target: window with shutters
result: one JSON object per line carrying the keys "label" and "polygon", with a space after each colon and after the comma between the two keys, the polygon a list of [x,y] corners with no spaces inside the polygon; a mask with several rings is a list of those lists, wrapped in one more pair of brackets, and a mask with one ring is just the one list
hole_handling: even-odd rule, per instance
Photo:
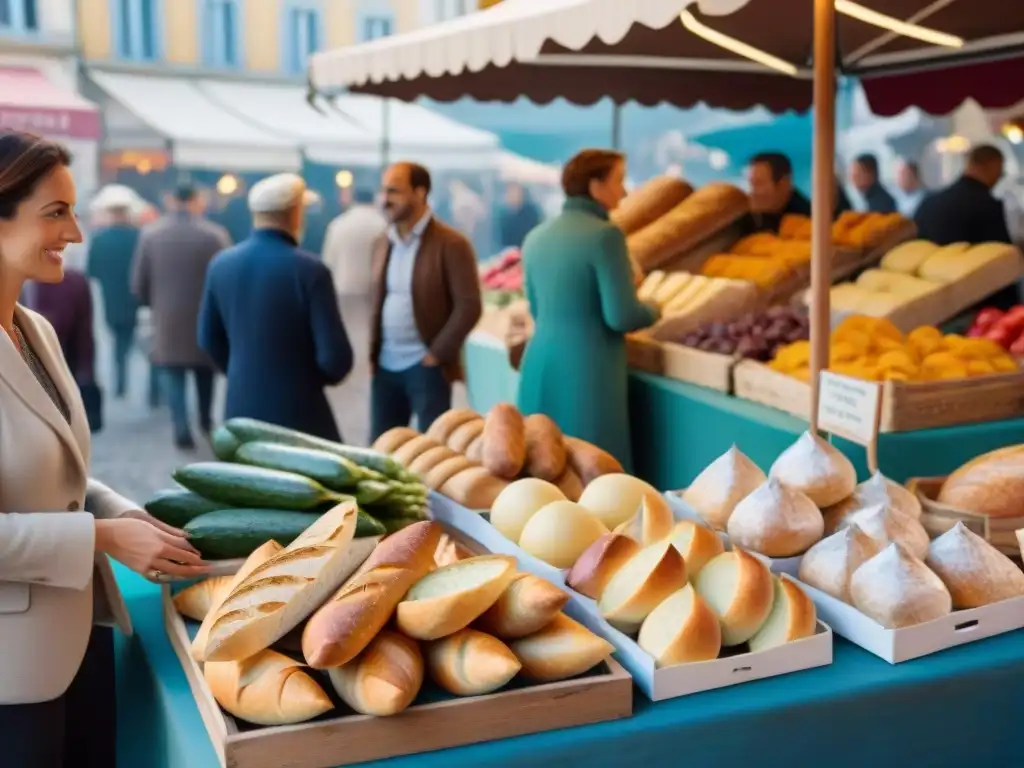
{"label": "window with shutters", "polygon": [[162,36],[162,10],[161,0],[112,0],[112,17],[115,49],[119,58],[135,61],[155,61],[161,58],[163,41]]}
{"label": "window with shutters", "polygon": [[359,0],[357,7],[357,23],[356,28],[360,43],[388,36],[395,31],[395,18],[390,0]]}
{"label": "window with shutters", "polygon": [[236,68],[242,65],[242,42],[241,3],[237,0],[203,0],[203,17],[200,27],[202,37],[203,59],[208,66],[220,68]]}
{"label": "window with shutters", "polygon": [[39,32],[38,0],[0,0],[0,34],[15,36],[28,36]]}
{"label": "window with shutters", "polygon": [[304,2],[292,2],[287,4],[285,9],[284,40],[283,52],[284,58],[284,68],[288,73],[297,75],[306,72],[310,56],[322,47],[322,10],[319,3],[306,1]]}

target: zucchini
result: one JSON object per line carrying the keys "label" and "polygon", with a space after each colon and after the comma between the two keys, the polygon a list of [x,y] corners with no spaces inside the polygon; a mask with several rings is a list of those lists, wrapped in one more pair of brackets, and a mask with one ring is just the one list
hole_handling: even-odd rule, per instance
{"label": "zucchini", "polygon": [[316,449],[301,448],[275,443],[257,441],[241,445],[235,454],[235,461],[244,464],[276,470],[293,472],[315,480],[329,489],[340,491],[353,487],[365,478],[365,474],[358,465],[340,456]]}
{"label": "zucchini", "polygon": [[269,442],[324,451],[343,457],[362,467],[378,472],[387,477],[397,479],[406,479],[408,474],[400,464],[391,457],[368,449],[345,445],[270,423],[248,418],[232,418],[224,424],[241,443],[258,442]]}
{"label": "zucchini", "polygon": [[223,508],[223,504],[203,497],[189,490],[177,488],[158,491],[144,506],[147,512],[160,521],[177,528],[182,528],[191,520],[203,514]]}
{"label": "zucchini", "polygon": [[[186,525],[185,529],[190,536],[189,540],[206,559],[227,559],[247,557],[253,551],[271,539],[286,547],[321,516],[315,513],[286,510],[253,509],[221,509],[196,517]],[[354,536],[361,538],[385,535],[385,525],[360,511]]]}
{"label": "zucchini", "polygon": [[222,461],[232,461],[241,443],[225,426],[221,425],[214,430],[211,436],[211,443],[215,456]]}
{"label": "zucchini", "polygon": [[346,497],[328,490],[313,480],[294,473],[230,463],[202,462],[176,469],[172,476],[178,483],[200,495],[220,503],[222,507],[285,509],[299,511],[310,510],[326,502],[339,501]]}
{"label": "zucchini", "polygon": [[386,531],[389,535],[399,531],[422,520],[422,518],[416,517],[392,517],[381,521]]}

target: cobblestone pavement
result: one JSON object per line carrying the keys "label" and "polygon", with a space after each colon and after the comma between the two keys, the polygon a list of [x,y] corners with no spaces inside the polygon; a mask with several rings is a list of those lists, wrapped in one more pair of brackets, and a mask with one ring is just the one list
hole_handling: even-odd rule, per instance
{"label": "cobblestone pavement", "polygon": [[[184,463],[213,458],[210,449],[203,444],[194,452],[180,452],[173,445],[169,414],[165,408],[151,410],[147,404],[149,365],[140,353],[133,355],[128,396],[125,400],[114,400],[106,383],[111,379],[110,341],[105,328],[98,326],[96,331],[97,349],[97,371],[106,392],[104,430],[93,438],[91,473],[127,497],[143,503],[154,491],[170,485],[170,471]],[[345,383],[329,390],[328,395],[340,427],[348,442],[365,446],[369,429],[369,378],[366,358],[368,314],[365,300],[343,301],[342,311],[357,358],[356,367]],[[215,419],[221,412],[224,381],[218,380],[215,401]],[[453,396],[453,405],[466,405],[465,389],[459,384]]]}

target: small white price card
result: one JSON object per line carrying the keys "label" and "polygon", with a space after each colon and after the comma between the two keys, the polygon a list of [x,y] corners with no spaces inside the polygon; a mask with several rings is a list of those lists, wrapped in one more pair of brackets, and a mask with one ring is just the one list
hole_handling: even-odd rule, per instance
{"label": "small white price card", "polygon": [[822,370],[820,377],[818,411],[818,428],[866,446],[872,445],[877,438],[881,399],[881,388],[879,384],[833,373]]}

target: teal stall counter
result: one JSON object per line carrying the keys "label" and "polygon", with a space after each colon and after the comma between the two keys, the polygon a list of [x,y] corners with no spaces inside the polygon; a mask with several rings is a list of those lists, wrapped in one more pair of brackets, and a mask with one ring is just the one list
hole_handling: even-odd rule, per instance
{"label": "teal stall counter", "polygon": [[[702,469],[734,444],[764,469],[808,427],[806,422],[783,412],[710,389],[644,373],[631,372],[629,389],[634,472],[661,490],[685,488]],[[900,483],[910,477],[945,475],[979,454],[1009,445],[1024,443],[1024,417],[1009,420],[882,435],[878,443],[879,466],[886,475]],[[510,367],[506,349],[498,339],[482,334],[471,335],[464,352],[470,405],[483,414],[499,401],[515,402],[519,375]],[[835,443],[853,462],[862,480],[868,475],[864,448],[839,438]]]}

